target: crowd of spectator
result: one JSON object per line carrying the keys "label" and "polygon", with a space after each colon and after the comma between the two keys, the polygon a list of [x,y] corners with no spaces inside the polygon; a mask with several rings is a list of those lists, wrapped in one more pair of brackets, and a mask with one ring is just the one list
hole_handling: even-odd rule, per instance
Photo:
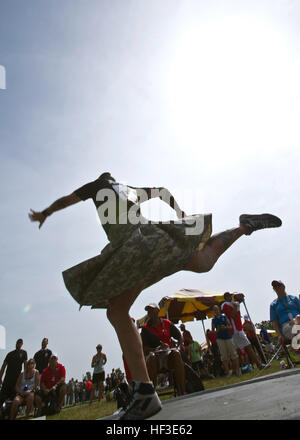
{"label": "crowd of spectator", "polygon": [[[259,370],[265,368],[265,363],[275,352],[275,347],[265,326],[261,324],[258,336],[255,326],[246,314],[242,323],[239,302],[235,301],[232,294],[225,292],[223,304],[213,306],[214,316],[211,321],[211,329],[206,330],[206,344],[204,349],[182,323],[179,328],[167,319],[159,317],[159,307],[154,302],[146,306],[147,315],[142,324],[138,326],[149,376],[155,387],[159,386],[165,388],[174,385],[179,395],[204,389],[201,380],[222,377],[228,378],[232,375],[240,376],[244,373],[252,371],[256,366]],[[35,415],[58,413],[63,406],[69,406],[92,402],[97,399],[99,403],[104,396],[106,401],[117,400],[119,409],[130,398],[131,373],[123,355],[125,374],[118,368],[105,376],[106,355],[102,350],[102,345],[98,344],[91,363],[93,373],[86,373],[82,380],[72,378],[66,383],[66,371],[64,365],[58,362],[58,355],[48,348],[48,338],[43,338],[40,349],[29,359],[23,347],[23,339],[17,340],[15,349],[7,354],[0,370],[0,402],[1,414],[12,420],[16,418],[22,406],[27,419],[35,407]],[[294,324],[300,325],[300,297],[287,295],[282,281],[273,281],[272,286],[277,296],[270,306],[270,321],[278,336],[278,344],[283,346],[291,342]]]}

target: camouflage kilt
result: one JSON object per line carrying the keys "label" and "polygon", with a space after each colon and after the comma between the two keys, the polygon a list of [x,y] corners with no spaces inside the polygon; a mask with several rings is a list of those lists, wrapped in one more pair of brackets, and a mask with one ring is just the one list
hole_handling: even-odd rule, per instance
{"label": "camouflage kilt", "polygon": [[135,288],[142,285],[146,288],[157,282],[165,277],[182,270],[186,263],[196,250],[204,247],[212,232],[212,218],[211,214],[192,216],[200,218],[204,221],[203,231],[197,235],[186,235],[186,229],[192,226],[183,219],[181,223],[173,222],[162,222],[155,224],[151,223],[121,226],[114,225],[114,236],[119,238],[113,240],[102,250],[101,254],[96,256],[68,269],[63,272],[63,277],[66,287],[74,299],[82,306],[92,306],[92,308],[106,308],[111,299],[122,294],[126,290]]}

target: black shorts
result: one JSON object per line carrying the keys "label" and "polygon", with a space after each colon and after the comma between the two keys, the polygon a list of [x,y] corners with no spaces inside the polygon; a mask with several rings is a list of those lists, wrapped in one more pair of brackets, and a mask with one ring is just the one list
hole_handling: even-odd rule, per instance
{"label": "black shorts", "polygon": [[65,386],[65,383],[60,383],[56,385],[56,390],[51,391],[47,394],[41,389],[36,392],[35,395],[37,395],[41,397],[43,402],[46,402],[50,400],[51,396],[55,395],[57,398],[58,399],[59,397],[59,393],[62,386]]}
{"label": "black shorts", "polygon": [[105,373],[103,370],[102,372],[94,374],[93,373],[92,382],[94,384],[98,384],[99,382],[103,382],[105,379]]}

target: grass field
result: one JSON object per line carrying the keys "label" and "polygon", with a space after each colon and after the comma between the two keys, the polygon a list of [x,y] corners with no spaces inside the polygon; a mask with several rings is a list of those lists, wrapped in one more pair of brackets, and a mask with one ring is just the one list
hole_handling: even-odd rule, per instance
{"label": "grass field", "polygon": [[[94,420],[111,415],[117,410],[117,403],[114,401],[106,402],[104,399],[100,404],[97,402],[93,402],[91,406],[88,404],[82,404],[67,408],[64,408],[59,414],[51,416],[47,416],[47,420]],[[251,373],[244,374],[240,377],[234,376],[228,379],[222,377],[203,381],[205,390],[213,389],[243,382],[251,379],[258,378],[280,371],[281,371],[279,360],[274,360],[269,368],[260,371],[255,368]],[[161,400],[169,399],[174,397],[173,390],[169,387],[170,394],[161,396]]]}

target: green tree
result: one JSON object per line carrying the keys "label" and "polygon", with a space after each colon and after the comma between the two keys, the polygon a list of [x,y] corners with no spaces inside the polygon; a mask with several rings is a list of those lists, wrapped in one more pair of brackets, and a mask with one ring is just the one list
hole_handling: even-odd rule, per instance
{"label": "green tree", "polygon": [[256,323],[255,326],[257,328],[261,328],[262,324],[265,328],[265,329],[270,330],[274,330],[274,328],[272,322],[273,321],[265,320],[260,323]]}

